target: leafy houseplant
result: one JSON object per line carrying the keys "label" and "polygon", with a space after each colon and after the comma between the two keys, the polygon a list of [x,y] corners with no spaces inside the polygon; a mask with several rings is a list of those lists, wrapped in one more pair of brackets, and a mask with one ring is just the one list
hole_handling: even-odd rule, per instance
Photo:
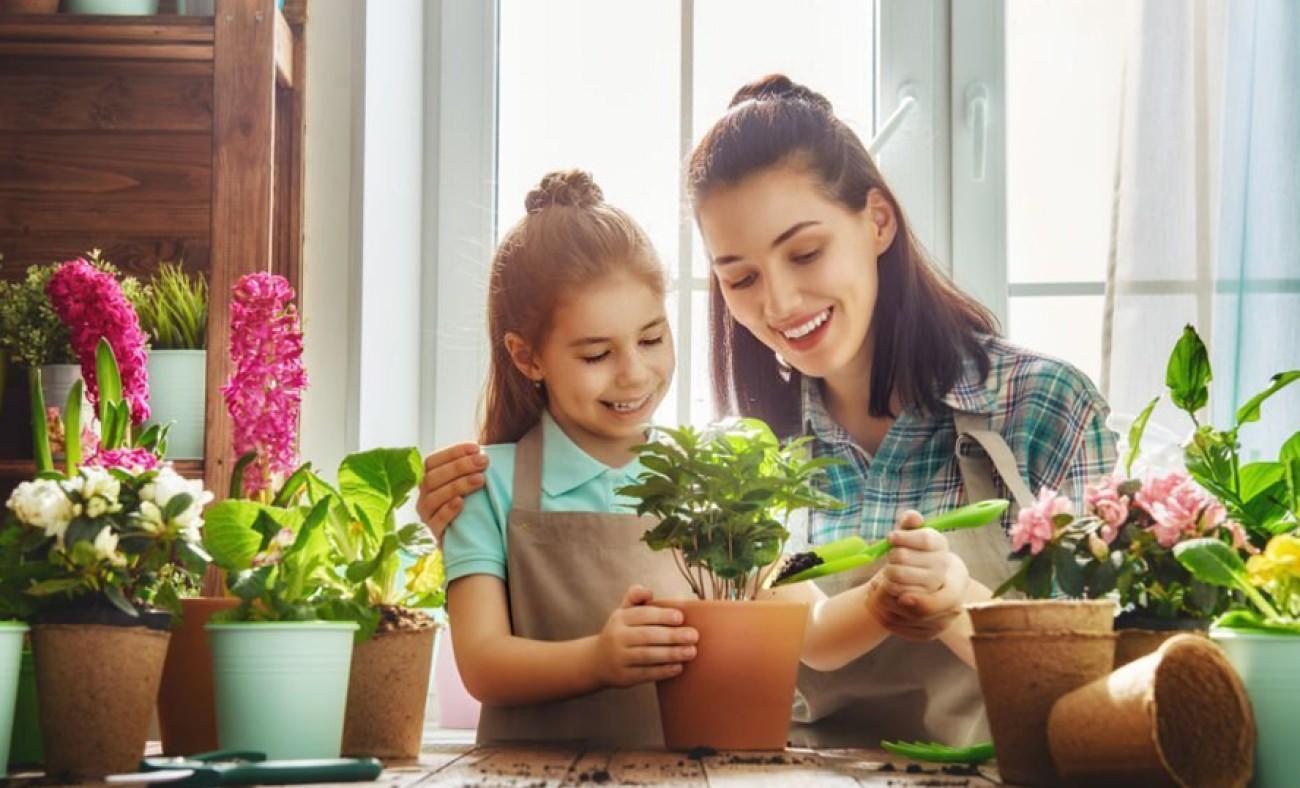
{"label": "leafy houseplant", "polygon": [[354,632],[375,614],[355,599],[340,572],[340,559],[332,548],[325,528],[334,497],[303,502],[311,466],[297,467],[296,439],[300,399],[307,382],[301,359],[302,335],[291,288],[283,277],[260,272],[242,277],[235,285],[230,309],[232,375],[221,389],[232,419],[234,449],[239,458],[232,473],[230,498],[210,508],[204,542],[239,605],[214,615],[206,627],[212,649],[218,743],[221,749],[258,750],[273,758],[333,758],[339,756]]}
{"label": "leafy houseplant", "polygon": [[[783,446],[766,424],[753,418],[723,422],[701,433],[689,427],[659,430],[663,438],[638,447],[644,472],[618,493],[638,499],[637,514],[658,517],[660,521],[642,537],[651,550],[669,550],[696,599],[655,601],[682,610],[685,624],[698,630],[701,644],[696,656],[677,677],[657,683],[664,737],[668,748],[784,749],[795,682],[807,616],[806,603],[758,598],[789,536],[782,519],[800,507],[834,508],[839,503],[815,487],[816,476],[834,460],[807,457],[805,438]],[[757,650],[747,647],[760,641],[765,647]]]}
{"label": "leafy houseplant", "polygon": [[[55,471],[51,463],[38,370],[33,376],[33,433],[39,472],[34,480],[21,483],[8,500],[8,516],[0,535],[0,608],[35,621],[33,636],[46,766],[49,773],[90,777],[133,768],[142,754],[168,640],[171,612],[179,612],[178,592],[193,586],[208,558],[199,545],[203,506],[212,498],[198,482],[187,481],[161,462],[156,441],[148,447],[124,448],[129,435],[129,404],[122,399],[120,378],[111,346],[101,337],[98,347],[97,379],[103,438],[83,437],[73,430],[66,436],[66,472]],[[80,380],[69,394],[70,423],[79,423]],[[103,699],[91,709],[83,702],[87,695]]]}
{"label": "leafy houseplant", "polygon": [[[420,480],[424,468],[418,449],[410,448],[375,449],[349,455],[339,465],[337,490],[314,474],[307,478],[308,500],[329,503],[326,531],[345,571],[346,582],[353,587],[352,603],[373,613],[363,621],[354,647],[343,741],[343,753],[392,758],[418,757],[436,628],[433,618],[419,611],[444,605],[442,558],[427,527],[417,522],[398,527],[398,513]],[[415,561],[404,574],[402,557]]]}
{"label": "leafy houseplant", "polygon": [[836,460],[805,457],[808,438],[798,439],[783,447],[767,425],[757,419],[741,419],[717,425],[702,434],[690,427],[659,429],[668,439],[637,446],[645,471],[635,484],[621,488],[618,493],[639,499],[637,514],[657,517],[660,523],[643,537],[652,550],[671,550],[691,588],[699,599],[747,600],[756,598],[789,536],[783,520],[798,508],[839,508],[841,503],[815,486],[814,479]]}
{"label": "leafy houseplant", "polygon": [[187,275],[179,265],[164,263],[148,283],[136,305],[142,328],[150,336],[149,376],[153,383],[151,403],[153,423],[173,425],[169,451],[174,458],[193,459],[203,457],[206,386],[206,331],[208,300],[208,284],[201,274]]}

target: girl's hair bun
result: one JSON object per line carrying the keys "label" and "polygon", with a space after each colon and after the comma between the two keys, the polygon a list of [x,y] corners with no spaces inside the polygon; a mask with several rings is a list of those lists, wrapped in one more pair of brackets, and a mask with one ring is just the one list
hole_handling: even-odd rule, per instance
{"label": "girl's hair bun", "polygon": [[603,202],[603,192],[588,172],[574,169],[563,171],[557,171],[546,174],[538,185],[529,192],[525,200],[525,206],[528,214],[535,214],[551,206],[565,206],[579,208],[588,208]]}
{"label": "girl's hair bun", "polygon": [[833,114],[833,107],[830,101],[819,93],[793,81],[783,74],[771,74],[749,83],[740,88],[733,97],[729,105],[730,108],[747,101],[778,101],[783,100],[802,101],[822,109],[828,113]]}

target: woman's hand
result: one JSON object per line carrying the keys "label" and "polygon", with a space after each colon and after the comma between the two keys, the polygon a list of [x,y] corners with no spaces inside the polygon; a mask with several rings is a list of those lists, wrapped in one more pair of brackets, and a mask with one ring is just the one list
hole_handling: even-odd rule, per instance
{"label": "woman's hand", "polygon": [[419,485],[419,497],[416,504],[417,513],[433,534],[440,544],[447,528],[463,508],[465,496],[482,487],[485,482],[484,472],[488,465],[488,460],[475,443],[461,443],[440,450],[429,455],[425,460],[425,473]]}
{"label": "woman's hand", "polygon": [[867,602],[868,608],[880,623],[893,634],[912,640],[930,640],[940,635],[961,615],[970,579],[964,562],[949,550],[946,538],[936,530],[922,527],[922,519],[918,512],[908,510],[900,516],[895,530],[888,536],[893,547],[887,555],[887,564],[871,581]]}
{"label": "woman's hand", "polygon": [[593,671],[603,686],[627,687],[649,681],[664,679],[680,674],[684,663],[695,657],[698,634],[695,629],[682,626],[684,618],[680,610],[646,604],[654,598],[652,592],[643,586],[635,585],[629,588],[619,608],[612,613],[595,641]]}

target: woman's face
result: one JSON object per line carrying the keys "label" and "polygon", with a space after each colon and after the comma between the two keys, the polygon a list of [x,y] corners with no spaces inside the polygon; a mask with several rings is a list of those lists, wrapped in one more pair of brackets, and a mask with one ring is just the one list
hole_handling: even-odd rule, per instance
{"label": "woman's face", "polygon": [[878,281],[877,258],[892,243],[896,227],[893,209],[878,190],[871,190],[866,208],[856,213],[824,195],[812,174],[793,166],[778,166],[751,175],[734,186],[712,191],[697,207],[698,223],[725,301],[735,319],[802,374],[821,379],[847,373],[859,377],[869,370],[871,355],[868,332],[876,302]]}
{"label": "woman's face", "polygon": [[631,274],[616,273],[601,278],[568,295],[557,305],[548,334],[536,352],[515,335],[508,335],[507,342],[519,368],[532,379],[545,382],[551,413],[572,438],[589,437],[597,441],[644,440],[643,430],[666,393],[674,372],[674,351],[662,295]]}

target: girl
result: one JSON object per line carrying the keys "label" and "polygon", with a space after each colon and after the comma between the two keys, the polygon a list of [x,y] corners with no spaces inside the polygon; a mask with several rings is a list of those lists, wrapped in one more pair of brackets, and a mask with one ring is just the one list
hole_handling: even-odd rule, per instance
{"label": "girl", "polygon": [[[639,538],[654,522],[621,512],[633,508],[613,492],[642,472],[631,447],[646,440],[642,428],[668,389],[675,363],[664,305],[664,274],[644,233],[627,215],[607,203],[585,172],[549,174],[527,198],[528,215],[506,235],[492,264],[488,310],[492,352],[482,434],[488,465],[478,491],[466,497],[456,528],[445,534],[444,548],[456,658],[468,690],[484,703],[478,740],[575,739],[602,746],[653,747],[662,744],[653,681],[676,675],[695,654],[696,632],[681,625],[681,612],[644,604],[653,598],[691,594],[670,556],[647,549]],[[858,587],[829,600],[809,583],[779,591],[780,596],[811,602],[804,661],[824,669],[837,667],[878,645],[887,634],[885,623],[912,615],[894,596]],[[927,597],[945,624],[959,610],[967,585],[964,570],[928,529],[899,534],[894,552],[900,586]]]}

